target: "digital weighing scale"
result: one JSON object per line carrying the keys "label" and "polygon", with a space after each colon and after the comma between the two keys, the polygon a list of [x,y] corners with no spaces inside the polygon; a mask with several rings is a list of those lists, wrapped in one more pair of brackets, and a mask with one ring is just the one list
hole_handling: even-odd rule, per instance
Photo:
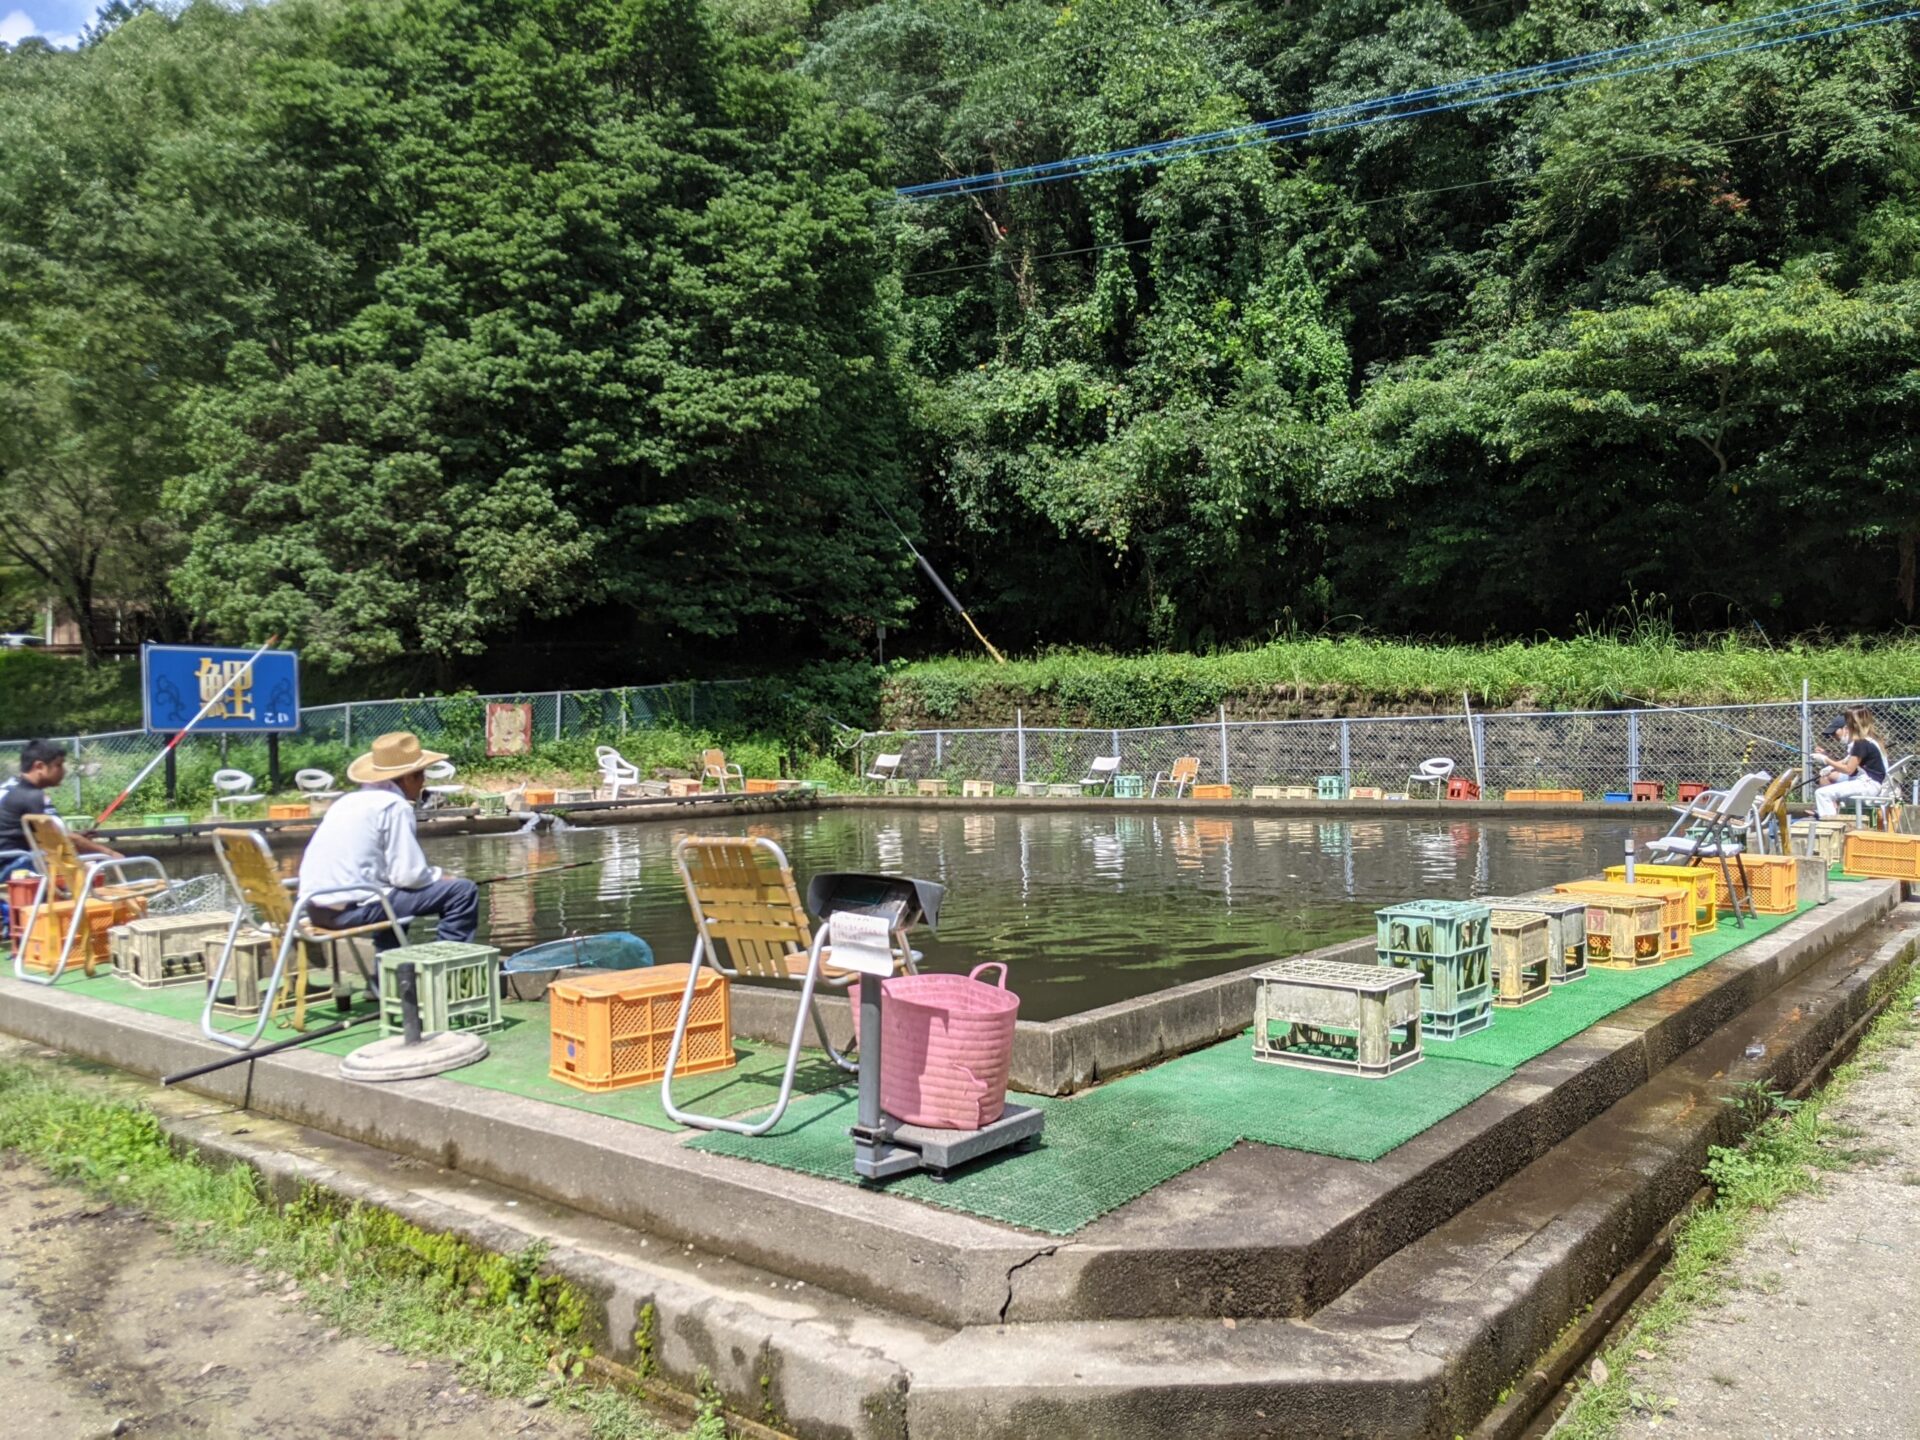
{"label": "digital weighing scale", "polygon": [[945,887],[933,882],[886,875],[838,872],[815,875],[808,888],[807,908],[828,929],[833,967],[859,972],[860,1037],[857,1122],[848,1131],[854,1141],[854,1169],[861,1180],[881,1180],[923,1169],[942,1180],[948,1171],[1005,1148],[1025,1143],[1041,1135],[1045,1117],[1039,1109],[1008,1103],[998,1121],[977,1130],[942,1129],[902,1124],[880,1107],[882,980],[894,973],[896,936],[905,951],[904,933],[922,921],[933,931]]}

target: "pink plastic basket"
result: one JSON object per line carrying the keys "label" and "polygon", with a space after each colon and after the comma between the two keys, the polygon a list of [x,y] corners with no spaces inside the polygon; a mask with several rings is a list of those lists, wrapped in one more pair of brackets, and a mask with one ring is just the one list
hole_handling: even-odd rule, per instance
{"label": "pink plastic basket", "polygon": [[[950,1129],[976,1129],[995,1122],[1004,1110],[1019,997],[1006,989],[1007,966],[988,961],[965,976],[934,973],[896,976],[882,981],[881,1101],[883,1110],[903,1123]],[[999,970],[999,984],[989,984],[976,978],[985,969]],[[857,1037],[858,990],[853,993]]]}

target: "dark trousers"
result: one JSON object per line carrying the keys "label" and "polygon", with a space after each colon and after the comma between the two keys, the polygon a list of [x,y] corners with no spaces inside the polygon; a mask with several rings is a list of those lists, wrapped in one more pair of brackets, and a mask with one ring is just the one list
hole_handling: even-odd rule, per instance
{"label": "dark trousers", "polygon": [[[413,890],[393,890],[388,897],[394,914],[401,919],[424,916],[438,916],[437,939],[452,942],[472,942],[477,928],[478,888],[468,879],[444,879]],[[316,912],[316,922],[330,928],[351,928],[383,922],[387,913],[376,900],[330,912]],[[376,950],[386,951],[399,943],[390,928],[379,930],[373,937]]]}

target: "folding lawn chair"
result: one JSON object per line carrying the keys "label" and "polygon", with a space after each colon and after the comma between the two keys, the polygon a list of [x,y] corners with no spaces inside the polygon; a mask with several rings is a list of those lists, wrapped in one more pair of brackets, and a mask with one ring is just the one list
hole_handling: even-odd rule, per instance
{"label": "folding lawn chair", "polygon": [[[1649,842],[1645,848],[1650,855],[1686,855],[1690,865],[1698,865],[1705,859],[1716,859],[1733,908],[1736,926],[1743,929],[1742,898],[1748,915],[1755,914],[1743,857],[1755,807],[1773,778],[1764,771],[1745,775],[1726,791],[1705,791],[1680,808],[1675,823],[1666,836]],[[1737,869],[1740,882],[1737,887],[1732,876]]]}
{"label": "folding lawn chair", "polygon": [[[57,815],[23,815],[22,825],[39,878],[25,924],[22,942],[15,947],[13,962],[14,976],[29,983],[51,986],[59,980],[78,942],[89,945],[83,967],[91,975],[93,964],[90,939],[79,939],[87,930],[86,910],[89,900],[109,901],[157,895],[171,884],[162,864],[151,856],[114,857],[80,855],[64,823]],[[45,904],[59,899],[62,890],[73,905],[58,959],[47,974],[29,974],[25,962],[27,948]],[[128,879],[128,869],[152,869],[154,878]],[[109,871],[116,877],[110,884],[102,881]]]}
{"label": "folding lawn chair", "polygon": [[727,784],[731,777],[744,792],[744,775],[740,765],[729,762],[721,749],[711,749],[704,752],[702,758],[703,768],[701,782],[703,786],[707,780],[712,779],[718,784],[720,793],[727,793]]}
{"label": "folding lawn chair", "polygon": [[1111,791],[1122,757],[1117,755],[1092,758],[1088,772],[1079,783],[1083,790],[1090,785],[1098,787],[1097,793],[1107,793]]}
{"label": "folding lawn chair", "polygon": [[[289,959],[298,944],[299,957],[291,983],[292,1029],[305,1030],[308,980],[308,946],[390,930],[403,947],[407,942],[405,923],[395,916],[384,892],[377,896],[387,918],[367,925],[338,929],[321,928],[308,915],[313,903],[333,894],[345,901],[352,892],[324,891],[295,898],[276,872],[266,836],[252,830],[217,829],[212,838],[220,864],[239,901],[218,961],[209,976],[200,1029],[210,1040],[243,1051],[257,1044],[273,1014],[290,1006],[281,996]],[[278,942],[271,979],[261,987],[260,1008],[251,1032],[223,1032],[213,1027],[214,1006],[234,954],[241,929],[249,921]]]}
{"label": "folding lawn chair", "polygon": [[1169,771],[1157,773],[1152,782],[1150,795],[1157,796],[1163,784],[1171,786],[1176,799],[1180,797],[1198,780],[1199,760],[1195,756],[1177,757]]}
{"label": "folding lawn chair", "polygon": [[[831,1045],[814,999],[818,985],[847,988],[858,974],[830,968],[825,927],[813,934],[785,854],[776,842],[757,837],[688,837],[677,843],[675,855],[698,935],[661,1083],[661,1104],[668,1115],[681,1124],[756,1137],[777,1124],[789,1102],[803,1036],[810,1015],[821,1045],[844,1071],[857,1068]],[[670,1094],[702,965],[731,979],[800,980],[801,990],[778,1099],[768,1115],[755,1124],[680,1110]],[[914,974],[918,958],[898,932],[892,937],[896,969]]]}

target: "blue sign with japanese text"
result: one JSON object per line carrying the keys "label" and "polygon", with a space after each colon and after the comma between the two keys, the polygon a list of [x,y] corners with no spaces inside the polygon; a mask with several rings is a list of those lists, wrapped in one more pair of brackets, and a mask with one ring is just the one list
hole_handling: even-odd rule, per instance
{"label": "blue sign with japanese text", "polygon": [[183,730],[216,695],[220,697],[195,730],[210,732],[291,732],[298,729],[300,718],[297,651],[265,651],[248,668],[252,650],[211,647],[151,645],[142,647],[143,692],[146,730],[167,733]]}

